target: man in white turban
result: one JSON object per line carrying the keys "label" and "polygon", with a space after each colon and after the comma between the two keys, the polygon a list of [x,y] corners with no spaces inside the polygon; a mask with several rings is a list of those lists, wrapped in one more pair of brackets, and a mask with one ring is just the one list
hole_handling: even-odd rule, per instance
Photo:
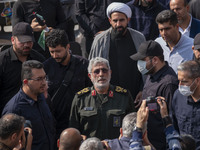
{"label": "man in white turban", "polygon": [[118,2],[112,2],[107,8],[107,16],[111,25],[111,27],[107,30],[102,32],[96,36],[93,42],[89,57],[89,59],[96,57],[102,57],[108,59],[110,63],[112,74],[111,83],[115,85],[119,85],[127,89],[129,89],[133,97],[134,98],[138,98],[141,94],[140,90],[142,90],[143,80],[142,82],[142,77],[140,73],[137,68],[137,62],[132,61],[130,58],[131,55],[136,53],[139,46],[145,39],[142,33],[127,27],[129,21],[132,13],[128,5]]}

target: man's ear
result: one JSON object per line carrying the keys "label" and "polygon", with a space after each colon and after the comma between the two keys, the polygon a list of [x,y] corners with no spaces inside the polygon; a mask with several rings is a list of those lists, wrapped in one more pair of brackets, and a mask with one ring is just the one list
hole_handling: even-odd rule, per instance
{"label": "man's ear", "polygon": [[27,78],[26,80],[25,78],[23,81],[23,84],[27,84],[28,82]]}
{"label": "man's ear", "polygon": [[66,44],[68,45],[66,47],[68,51],[70,48],[70,44]]}
{"label": "man's ear", "polygon": [[88,73],[88,76],[91,80],[91,75],[92,74]]}
{"label": "man's ear", "polygon": [[194,44],[192,47],[192,50],[194,50]]}
{"label": "man's ear", "polygon": [[17,137],[17,133],[13,133],[11,136],[11,140],[14,141]]}
{"label": "man's ear", "polygon": [[120,135],[122,138],[123,135],[123,131],[121,127],[120,129]]}
{"label": "man's ear", "polygon": [[12,45],[14,45],[15,39],[12,35],[11,40]]}
{"label": "man's ear", "polygon": [[60,140],[58,138],[57,142],[57,146],[59,149],[60,145]]}

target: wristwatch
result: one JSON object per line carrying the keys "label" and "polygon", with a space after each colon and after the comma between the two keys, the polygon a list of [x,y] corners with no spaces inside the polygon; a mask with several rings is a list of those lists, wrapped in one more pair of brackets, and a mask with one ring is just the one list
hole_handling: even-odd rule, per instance
{"label": "wristwatch", "polygon": [[163,123],[165,127],[166,127],[171,124],[172,124],[172,121],[170,117],[169,116],[165,116],[167,117],[162,118]]}
{"label": "wristwatch", "polygon": [[135,126],[134,131],[136,130],[138,132],[142,132],[142,128],[136,127]]}

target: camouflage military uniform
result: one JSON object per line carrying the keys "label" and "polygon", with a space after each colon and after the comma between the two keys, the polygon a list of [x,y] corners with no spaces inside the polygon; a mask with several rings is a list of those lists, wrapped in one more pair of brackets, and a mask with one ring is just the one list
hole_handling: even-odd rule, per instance
{"label": "camouflage military uniform", "polygon": [[70,127],[73,127],[79,129],[80,133],[89,137],[97,137],[101,139],[101,140],[106,139],[111,139],[119,137],[120,133],[119,130],[122,124],[122,120],[125,115],[135,110],[134,107],[133,100],[129,92],[129,91],[118,86],[114,86],[110,85],[109,89],[107,94],[98,94],[94,88],[95,87],[86,88],[77,93],[75,97],[74,98],[71,109],[70,120]]}

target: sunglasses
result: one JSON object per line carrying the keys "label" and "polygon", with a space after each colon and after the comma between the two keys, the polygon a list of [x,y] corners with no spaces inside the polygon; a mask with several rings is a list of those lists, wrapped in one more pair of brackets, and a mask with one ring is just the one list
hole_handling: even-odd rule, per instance
{"label": "sunglasses", "polygon": [[92,72],[95,74],[99,74],[101,70],[103,73],[107,73],[108,71],[108,69],[104,68],[100,69],[97,69]]}

